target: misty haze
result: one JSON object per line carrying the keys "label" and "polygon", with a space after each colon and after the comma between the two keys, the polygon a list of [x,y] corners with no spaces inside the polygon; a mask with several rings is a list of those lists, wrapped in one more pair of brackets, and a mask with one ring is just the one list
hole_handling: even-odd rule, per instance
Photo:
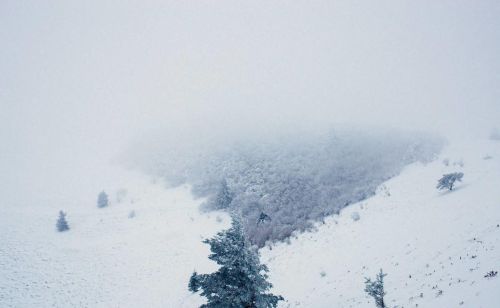
{"label": "misty haze", "polygon": [[18,1],[0,0],[0,193],[0,307],[376,307],[495,307],[500,305],[500,189],[500,3],[493,1],[245,1]]}

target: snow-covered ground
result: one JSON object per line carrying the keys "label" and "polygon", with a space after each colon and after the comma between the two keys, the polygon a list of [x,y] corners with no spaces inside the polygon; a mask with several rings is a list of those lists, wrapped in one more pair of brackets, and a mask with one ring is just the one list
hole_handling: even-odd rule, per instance
{"label": "snow-covered ground", "polygon": [[[346,208],[339,216],[330,217],[313,232],[301,234],[287,242],[261,249],[261,261],[268,264],[274,288],[272,292],[286,297],[281,307],[374,307],[373,301],[364,294],[364,277],[374,277],[381,267],[386,273],[386,302],[392,307],[496,307],[500,301],[500,277],[484,278],[486,272],[500,270],[500,143],[491,141],[471,141],[450,144],[434,163],[409,165],[401,174],[382,185],[374,197]],[[217,267],[207,258],[209,249],[201,240],[228,226],[230,218],[222,213],[200,214],[198,207],[202,200],[193,200],[187,186],[167,190],[162,182],[131,171],[118,170],[110,167],[105,184],[101,185],[110,195],[110,206],[100,210],[96,206],[97,193],[74,199],[45,199],[39,203],[3,204],[0,208],[0,307],[198,307],[204,299],[187,291],[187,282],[192,271],[209,272]],[[464,171],[464,180],[451,192],[438,192],[434,186],[443,172]],[[59,209],[67,211],[71,230],[62,234],[54,230]],[[360,220],[352,221],[352,212],[359,212]],[[448,167],[441,161],[449,158]],[[133,209],[136,217],[128,217]]]}
{"label": "snow-covered ground", "polygon": [[[199,214],[198,207],[201,200],[192,200],[189,187],[185,186],[167,190],[161,181],[154,181],[139,174],[111,169],[101,171],[107,174],[108,179],[116,179],[115,186],[108,185],[106,189],[110,196],[110,206],[100,209],[96,207],[97,190],[87,204],[76,204],[68,200],[68,204],[35,204],[30,206],[0,207],[0,307],[195,307],[203,303],[203,299],[188,292],[187,283],[193,270],[212,271],[217,267],[207,259],[209,248],[200,241],[229,225],[229,218],[222,213]],[[59,234],[55,229],[55,222],[60,208],[68,213],[67,217],[71,230]],[[135,217],[129,218],[130,211],[135,211]],[[117,194],[121,195],[121,202],[117,201]]]}
{"label": "snow-covered ground", "polygon": [[[269,265],[275,293],[283,295],[287,300],[286,307],[374,307],[373,301],[364,294],[364,277],[374,277],[381,268],[388,274],[385,278],[386,290],[386,303],[391,307],[498,307],[500,303],[500,277],[488,279],[483,276],[488,272],[500,270],[500,143],[490,141],[478,142],[472,141],[463,143],[453,143],[445,149],[438,160],[426,165],[416,164],[409,166],[398,176],[390,180],[380,187],[376,196],[347,208],[338,216],[328,218],[324,225],[318,226],[317,232],[301,234],[289,244],[284,243],[274,246],[272,250],[262,249],[261,260]],[[465,172],[464,180],[451,192],[438,192],[434,187],[442,174],[456,171]],[[353,212],[359,212],[360,220],[354,222],[351,216]],[[449,158],[449,167],[442,163],[445,158]]]}

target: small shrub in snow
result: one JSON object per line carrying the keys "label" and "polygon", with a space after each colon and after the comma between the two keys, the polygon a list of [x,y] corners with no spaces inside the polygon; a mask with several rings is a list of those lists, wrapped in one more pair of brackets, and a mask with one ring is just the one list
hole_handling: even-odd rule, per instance
{"label": "small shrub in snow", "polygon": [[353,212],[351,215],[351,217],[353,221],[357,221],[360,220],[360,216],[358,212]]}
{"label": "small shrub in snow", "polygon": [[493,270],[489,272],[483,277],[488,278],[492,278],[497,276],[498,272],[497,271],[493,271]]}
{"label": "small shrub in snow", "polygon": [[266,292],[273,286],[267,280],[267,266],[260,264],[258,253],[251,249],[247,241],[244,236],[241,224],[238,219],[233,219],[232,226],[227,230],[218,233],[214,238],[203,241],[210,245],[211,254],[209,258],[217,263],[220,267],[217,271],[211,274],[198,274],[194,272],[191,277],[189,282],[188,289],[192,292],[196,292],[201,289],[201,295],[207,298],[207,304],[200,306],[205,308],[228,307],[248,307],[263,308],[276,307],[278,302],[284,298]]}
{"label": "small shrub in snow", "polygon": [[69,230],[69,226],[66,219],[66,213],[62,212],[64,211],[59,211],[59,217],[56,223],[56,225],[57,231],[62,232]]}
{"label": "small shrub in snow", "polygon": [[107,207],[108,205],[108,195],[103,191],[99,193],[97,202],[97,206],[100,208]]}
{"label": "small shrub in snow", "polygon": [[373,281],[369,278],[365,278],[365,292],[370,296],[374,298],[376,305],[377,308],[385,308],[386,306],[384,302],[384,295],[385,297],[386,293],[384,290],[384,283],[383,279],[388,274],[385,274],[383,272],[381,268],[380,271],[377,275],[375,281]]}
{"label": "small shrub in snow", "polygon": [[325,271],[321,271],[320,274],[321,277],[325,277],[326,276],[326,272]]}
{"label": "small shrub in snow", "polygon": [[454,173],[444,174],[440,180],[439,178],[436,188],[440,190],[447,189],[451,191],[456,181],[461,181],[464,175],[462,172],[456,172]]}
{"label": "small shrub in snow", "polygon": [[382,186],[381,184],[377,190],[377,194],[380,195],[387,197],[389,197],[391,196],[390,191],[388,187],[386,185],[382,184]]}

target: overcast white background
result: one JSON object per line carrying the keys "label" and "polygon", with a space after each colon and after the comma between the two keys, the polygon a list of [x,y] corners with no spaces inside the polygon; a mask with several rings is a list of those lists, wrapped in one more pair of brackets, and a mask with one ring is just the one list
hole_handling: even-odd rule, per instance
{"label": "overcast white background", "polygon": [[7,192],[24,188],[22,194],[41,194],[59,180],[62,189],[71,183],[73,187],[81,185],[82,175],[115,155],[133,138],[139,138],[152,130],[222,129],[234,132],[265,128],[269,130],[289,125],[310,127],[333,123],[345,123],[431,130],[453,135],[469,134],[486,138],[491,128],[500,124],[500,1],[138,1],[1,1],[0,6],[0,187]]}

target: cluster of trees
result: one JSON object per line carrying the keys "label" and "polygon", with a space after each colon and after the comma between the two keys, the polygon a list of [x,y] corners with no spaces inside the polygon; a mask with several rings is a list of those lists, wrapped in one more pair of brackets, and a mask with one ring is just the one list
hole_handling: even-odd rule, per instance
{"label": "cluster of trees", "polygon": [[[337,213],[345,206],[371,196],[380,184],[398,173],[408,163],[431,160],[441,147],[441,141],[426,135],[391,133],[366,133],[358,132],[344,133],[337,131],[332,133],[312,135],[294,135],[289,137],[252,139],[243,137],[237,142],[196,145],[168,144],[164,150],[150,150],[136,161],[145,170],[164,177],[172,185],[191,183],[194,195],[208,198],[204,209],[236,209],[243,215],[245,231],[252,244],[262,247],[268,241],[287,239],[296,230],[302,231],[311,227],[314,221],[318,221],[329,215]],[[271,219],[259,224],[260,213],[268,215]]]}

